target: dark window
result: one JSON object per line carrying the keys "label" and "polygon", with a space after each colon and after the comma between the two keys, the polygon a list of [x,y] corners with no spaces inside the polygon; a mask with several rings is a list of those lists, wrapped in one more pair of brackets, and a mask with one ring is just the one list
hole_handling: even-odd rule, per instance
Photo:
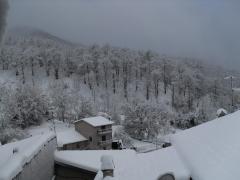
{"label": "dark window", "polygon": [[101,126],[101,129],[106,129],[106,126]]}
{"label": "dark window", "polygon": [[78,145],[77,143],[77,149],[81,148],[80,147],[79,143]]}
{"label": "dark window", "polygon": [[106,141],[106,136],[102,136],[102,141]]}
{"label": "dark window", "polygon": [[90,135],[89,140],[91,143],[92,141],[92,137]]}

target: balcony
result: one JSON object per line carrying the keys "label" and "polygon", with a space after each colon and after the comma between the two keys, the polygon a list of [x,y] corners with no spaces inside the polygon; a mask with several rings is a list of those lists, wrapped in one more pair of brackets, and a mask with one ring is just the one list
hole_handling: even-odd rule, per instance
{"label": "balcony", "polygon": [[112,139],[108,139],[110,140],[100,141],[97,143],[101,146],[103,146],[108,145],[112,143]]}
{"label": "balcony", "polygon": [[112,129],[110,128],[106,129],[101,129],[97,130],[97,133],[100,135],[105,134],[112,133]]}

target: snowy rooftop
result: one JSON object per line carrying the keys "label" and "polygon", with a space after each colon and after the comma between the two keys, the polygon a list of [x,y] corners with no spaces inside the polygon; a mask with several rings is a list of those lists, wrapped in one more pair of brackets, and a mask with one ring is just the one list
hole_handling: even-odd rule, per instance
{"label": "snowy rooftop", "polygon": [[239,169],[240,165],[240,145],[239,141],[240,135],[240,110],[238,112],[222,117],[212,121],[190,129],[178,133],[172,137],[172,141],[173,145],[176,149],[190,171],[193,179],[196,180],[211,180],[215,179],[222,180],[235,180],[240,179],[240,173]]}
{"label": "snowy rooftop", "polygon": [[[22,167],[27,163],[31,161],[31,160],[40,150],[44,145],[48,141],[54,138],[56,136],[52,133],[47,133],[45,134],[36,136],[19,141],[12,143],[7,144],[0,147],[0,180],[8,180],[13,178],[19,173],[22,171]],[[13,151],[18,151],[14,154]]]}
{"label": "snowy rooftop", "polygon": [[109,125],[113,124],[113,122],[109,120],[104,117],[100,116],[95,116],[97,117],[93,117],[85,118],[74,122],[84,121],[93,126],[96,127],[100,126]]}
{"label": "snowy rooftop", "polygon": [[120,151],[116,150],[100,151],[60,151],[55,153],[55,161],[66,164],[83,169],[95,172],[98,172],[101,166],[100,158],[104,155],[108,155],[112,156],[114,161],[115,167],[115,176],[117,179],[132,180],[155,180],[160,176],[167,173],[174,173],[176,180],[184,180],[189,178],[189,174],[185,167],[179,158],[174,148],[168,148],[149,153],[136,154],[136,152],[131,150],[126,150]]}
{"label": "snowy rooftop", "polygon": [[54,132],[54,127],[55,125],[55,129],[57,138],[57,143],[58,147],[63,147],[64,144],[69,144],[82,141],[87,140],[86,138],[76,131],[75,130],[74,126],[57,120],[54,120],[54,125],[53,122],[48,122],[44,123],[40,126],[35,126],[31,128],[28,129],[28,133],[33,136],[41,134],[49,133],[50,132]]}
{"label": "snowy rooftop", "polygon": [[63,147],[63,145],[68,144],[69,144],[73,143],[87,140],[86,138],[79,133],[74,130],[76,129],[72,129],[71,127],[71,129],[60,132],[57,133],[57,141],[58,147]]}

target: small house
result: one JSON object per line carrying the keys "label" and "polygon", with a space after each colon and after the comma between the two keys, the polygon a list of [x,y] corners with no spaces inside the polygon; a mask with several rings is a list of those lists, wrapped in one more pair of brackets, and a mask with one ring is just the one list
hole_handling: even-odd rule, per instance
{"label": "small house", "polygon": [[80,120],[74,122],[75,126],[75,130],[80,133],[87,139],[88,139],[88,149],[95,150],[101,150],[99,149],[105,150],[112,149],[112,126],[113,122],[106,118],[101,116],[98,116],[94,117],[84,118]]}

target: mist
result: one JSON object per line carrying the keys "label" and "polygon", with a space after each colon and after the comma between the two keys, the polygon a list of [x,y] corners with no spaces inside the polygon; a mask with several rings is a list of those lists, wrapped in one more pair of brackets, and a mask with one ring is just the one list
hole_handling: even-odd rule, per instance
{"label": "mist", "polygon": [[1,43],[3,35],[5,30],[6,22],[6,18],[8,7],[8,1],[6,0],[0,0],[0,43]]}
{"label": "mist", "polygon": [[20,26],[28,26],[38,28],[49,32],[62,38],[87,45],[95,43],[102,44],[108,43],[114,46],[127,47],[135,49],[154,50],[161,54],[165,54],[173,56],[182,56],[199,58],[209,62],[216,63],[231,68],[239,69],[240,61],[240,38],[239,34],[240,30],[240,23],[239,19],[240,15],[240,3],[236,0],[171,0],[75,0],[12,0],[9,16],[9,28]]}

